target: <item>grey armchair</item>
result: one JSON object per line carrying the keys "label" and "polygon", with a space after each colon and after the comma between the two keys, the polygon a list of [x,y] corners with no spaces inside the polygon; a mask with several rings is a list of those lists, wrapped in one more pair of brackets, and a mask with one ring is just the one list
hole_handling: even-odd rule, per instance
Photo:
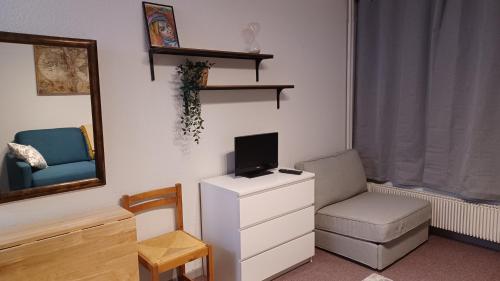
{"label": "grey armchair", "polygon": [[315,222],[316,246],[338,254],[380,270],[388,266],[405,255],[428,239],[428,230],[431,217],[431,205],[427,201],[399,196],[368,192],[365,173],[357,151],[353,150],[348,150],[332,156],[320,159],[298,163],[295,168],[312,172],[316,174],[315,189]]}

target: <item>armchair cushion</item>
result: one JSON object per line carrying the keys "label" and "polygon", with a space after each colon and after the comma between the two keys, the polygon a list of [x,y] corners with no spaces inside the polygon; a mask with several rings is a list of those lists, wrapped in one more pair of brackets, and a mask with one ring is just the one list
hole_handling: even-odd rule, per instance
{"label": "armchair cushion", "polygon": [[431,219],[431,206],[429,202],[423,200],[393,195],[370,192],[366,192],[345,200],[328,206],[321,209],[317,212],[315,220],[316,228],[322,230],[377,243],[385,243],[399,237],[422,224]]}
{"label": "armchair cushion", "polygon": [[95,159],[95,151],[93,143],[94,145],[93,125],[91,124],[88,124],[80,126],[80,129],[84,137],[87,147],[90,159]]}
{"label": "armchair cushion", "polygon": [[96,178],[95,160],[90,161],[84,161],[64,164],[60,165],[50,166],[48,168],[34,172],[32,176],[32,186],[41,186],[54,184],[71,181],[79,180],[83,179]]}
{"label": "armchair cushion", "polygon": [[24,145],[13,143],[8,143],[8,147],[11,154],[15,156],[17,159],[22,160],[28,163],[32,167],[43,169],[47,167],[47,164],[43,156],[33,147],[29,145]]}
{"label": "armchair cushion", "polygon": [[367,186],[365,172],[358,154],[356,150],[348,150],[326,158],[298,163],[295,167],[300,170],[304,170],[315,173],[315,207],[316,211],[330,204],[338,202],[349,198],[357,194],[367,191]]}

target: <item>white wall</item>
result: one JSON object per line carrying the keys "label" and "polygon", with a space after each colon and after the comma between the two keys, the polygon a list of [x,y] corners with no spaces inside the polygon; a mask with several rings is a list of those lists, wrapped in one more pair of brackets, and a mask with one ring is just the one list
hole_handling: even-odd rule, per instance
{"label": "white wall", "polygon": [[[151,82],[150,77],[144,23],[140,1],[112,1],[108,0],[66,1],[49,0],[37,1],[1,0],[0,5],[0,27],[6,31],[96,39],[98,43],[107,178],[108,184],[102,187],[0,205],[0,227],[29,222],[110,204],[118,204],[121,194],[138,192],[179,182],[183,184],[185,229],[200,236],[199,180],[224,173],[233,165],[225,156],[233,150],[233,136],[256,133],[279,131],[279,160],[281,166],[291,166],[298,161],[327,155],[345,148],[346,14],[347,0],[272,0],[156,1],[173,5],[181,46],[187,47],[220,49],[237,51],[245,48],[241,32],[246,24],[253,21],[260,22],[261,28],[258,40],[264,53],[274,53],[276,59],[263,61],[260,83],[293,83],[297,88],[288,91],[282,101],[280,110],[276,110],[275,93],[271,91],[202,92],[202,109],[206,127],[199,146],[179,137],[176,128],[178,106],[174,66],[184,60],[180,57],[158,56],[155,66],[157,81]],[[256,83],[253,62],[215,59],[216,65],[209,74],[209,84],[243,84]],[[156,212],[139,220],[139,238],[149,237],[163,231],[164,213]]]}
{"label": "white wall", "polygon": [[90,95],[64,96],[37,96],[36,85],[33,46],[24,44],[0,43],[0,121],[0,168],[0,190],[5,190],[8,185],[8,180],[4,155],[8,152],[7,143],[13,140],[15,133],[25,130],[67,127],[78,127],[84,124],[92,124],[91,104]]}

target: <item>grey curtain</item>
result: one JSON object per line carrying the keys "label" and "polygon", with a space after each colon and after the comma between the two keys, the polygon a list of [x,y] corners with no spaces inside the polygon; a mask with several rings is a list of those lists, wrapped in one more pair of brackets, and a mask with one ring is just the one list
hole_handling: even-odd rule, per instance
{"label": "grey curtain", "polygon": [[470,200],[500,200],[500,0],[360,0],[358,5],[354,145],[360,153],[369,178],[381,181],[389,180],[400,185],[428,187],[455,194]]}

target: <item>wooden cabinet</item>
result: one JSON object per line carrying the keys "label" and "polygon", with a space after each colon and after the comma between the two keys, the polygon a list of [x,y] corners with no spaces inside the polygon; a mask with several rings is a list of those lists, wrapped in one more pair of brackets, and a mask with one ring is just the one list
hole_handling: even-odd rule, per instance
{"label": "wooden cabinet", "polygon": [[213,245],[214,249],[215,279],[219,281],[252,281],[263,280],[274,276],[314,256],[314,174],[305,172],[300,175],[281,174],[274,170],[273,174],[251,179],[232,175],[227,175],[204,180],[201,184],[202,226],[203,240]]}
{"label": "wooden cabinet", "polygon": [[17,227],[0,231],[0,280],[19,281],[45,280],[58,281],[70,281],[74,280],[85,281],[138,281],[138,263],[135,220],[132,214],[120,207],[113,207],[78,215],[21,227]]}

